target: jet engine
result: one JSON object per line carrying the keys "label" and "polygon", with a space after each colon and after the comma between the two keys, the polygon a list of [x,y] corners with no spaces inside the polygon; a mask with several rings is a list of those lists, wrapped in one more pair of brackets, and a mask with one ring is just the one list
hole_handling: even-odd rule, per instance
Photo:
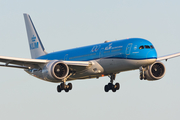
{"label": "jet engine", "polygon": [[146,68],[144,72],[144,75],[147,80],[152,81],[161,79],[165,74],[166,69],[165,68],[164,64],[160,62],[156,62],[154,63],[151,65],[150,65],[147,67]]}
{"label": "jet engine", "polygon": [[69,72],[69,67],[66,65],[68,64],[66,64],[61,61],[53,61],[49,63],[42,69],[42,73],[45,79],[49,79],[55,82],[61,80],[66,77],[68,76]]}

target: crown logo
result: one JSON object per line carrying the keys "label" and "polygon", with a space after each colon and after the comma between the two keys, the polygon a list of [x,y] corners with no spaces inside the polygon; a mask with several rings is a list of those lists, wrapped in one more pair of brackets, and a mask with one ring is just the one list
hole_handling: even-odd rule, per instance
{"label": "crown logo", "polygon": [[32,39],[31,37],[32,41],[33,43],[36,39],[37,38],[33,35]]}

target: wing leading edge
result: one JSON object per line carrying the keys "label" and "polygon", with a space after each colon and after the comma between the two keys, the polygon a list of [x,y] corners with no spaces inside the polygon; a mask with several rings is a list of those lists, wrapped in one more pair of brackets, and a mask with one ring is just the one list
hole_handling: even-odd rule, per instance
{"label": "wing leading edge", "polygon": [[[50,60],[34,59],[19,58],[13,57],[0,56],[0,62],[4,63],[6,64],[0,64],[0,66],[9,67],[13,67],[17,68],[28,69],[35,68],[48,63],[52,61]],[[91,65],[92,63],[89,61],[61,61],[63,62],[69,66],[83,67],[87,67]]]}
{"label": "wing leading edge", "polygon": [[176,53],[163,56],[157,58],[157,61],[160,61],[169,59],[180,56],[180,52]]}

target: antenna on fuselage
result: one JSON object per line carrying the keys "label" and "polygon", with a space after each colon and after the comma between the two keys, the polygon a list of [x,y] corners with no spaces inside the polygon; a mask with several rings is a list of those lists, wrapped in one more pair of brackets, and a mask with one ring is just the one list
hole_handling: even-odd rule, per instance
{"label": "antenna on fuselage", "polygon": [[107,43],[112,41],[111,40],[107,40],[103,43]]}

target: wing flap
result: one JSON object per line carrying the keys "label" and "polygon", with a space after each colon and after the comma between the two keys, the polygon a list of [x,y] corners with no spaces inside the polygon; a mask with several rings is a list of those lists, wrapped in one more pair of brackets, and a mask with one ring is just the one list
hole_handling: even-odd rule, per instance
{"label": "wing flap", "polygon": [[0,64],[0,66],[5,67],[17,68],[26,69],[30,69],[31,67],[24,66],[14,65],[4,65]]}

